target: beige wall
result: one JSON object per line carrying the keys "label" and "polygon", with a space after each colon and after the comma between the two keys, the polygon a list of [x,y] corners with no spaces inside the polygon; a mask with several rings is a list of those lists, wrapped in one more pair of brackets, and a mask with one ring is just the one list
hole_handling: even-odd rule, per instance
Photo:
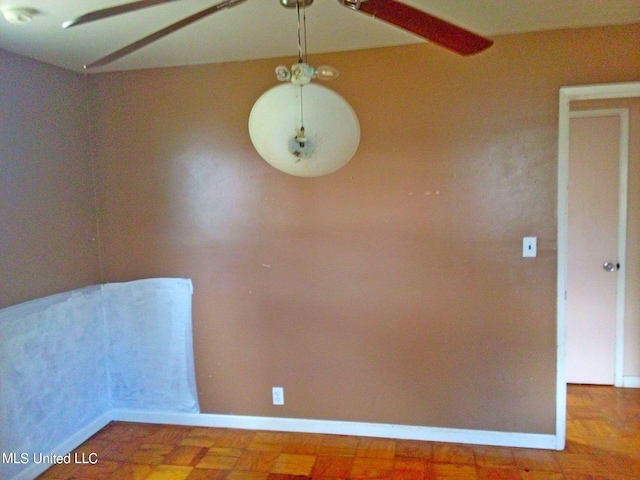
{"label": "beige wall", "polygon": [[[349,100],[361,120],[362,140],[356,156],[346,167],[330,176],[312,179],[291,178],[269,167],[253,150],[246,128],[250,109],[260,94],[276,83],[271,72],[281,59],[94,76],[99,161],[100,217],[107,279],[114,281],[150,276],[182,275],[194,279],[194,329],[198,388],[204,412],[350,420],[526,432],[553,433],[555,426],[556,157],[558,88],[563,85],[637,80],[640,76],[640,59],[628,53],[636,50],[640,25],[498,37],[494,48],[476,57],[460,58],[429,44],[314,56],[311,63],[334,65],[342,75],[329,86]],[[536,234],[540,242],[537,259],[521,259],[521,237]],[[273,385],[285,386],[286,406],[273,408],[269,392]]]}
{"label": "beige wall", "polygon": [[64,70],[0,51],[0,308],[32,299],[99,282],[97,244],[90,239],[96,237],[96,224],[93,188],[89,151],[89,125],[82,77]]}

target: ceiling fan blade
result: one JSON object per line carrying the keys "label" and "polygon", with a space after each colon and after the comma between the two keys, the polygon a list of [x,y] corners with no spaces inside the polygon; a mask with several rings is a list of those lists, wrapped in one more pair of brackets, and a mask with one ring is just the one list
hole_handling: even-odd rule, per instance
{"label": "ceiling fan blade", "polygon": [[248,0],[225,0],[206,9],[196,13],[166,27],[139,40],[85,66],[88,69],[104,66],[152,43],[159,39],[223,9],[233,7]]}
{"label": "ceiling fan blade", "polygon": [[91,12],[71,20],[67,21],[62,24],[62,28],[68,28],[90,22],[111,17],[156,5],[177,1],[179,0],[140,0],[134,2],[107,8]]}
{"label": "ceiling fan blade", "polygon": [[493,44],[493,40],[488,39],[420,10],[395,0],[364,0],[359,3],[359,8],[353,8],[360,11],[409,31],[443,47],[462,55],[470,55],[478,53],[488,48]]}

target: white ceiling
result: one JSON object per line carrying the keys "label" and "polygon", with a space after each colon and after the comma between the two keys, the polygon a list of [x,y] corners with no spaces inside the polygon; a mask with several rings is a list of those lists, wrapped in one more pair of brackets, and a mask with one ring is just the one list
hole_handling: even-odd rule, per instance
{"label": "white ceiling", "polygon": [[[182,0],[64,30],[60,27],[63,22],[91,11],[125,3],[125,0],[0,0],[0,7],[23,7],[37,11],[31,23],[24,25],[12,25],[0,17],[0,48],[45,62],[82,72],[83,66],[176,21],[214,4],[220,0]],[[232,61],[297,55],[297,26],[295,10],[283,9],[277,0],[250,0],[232,9],[226,9],[199,21],[97,71],[109,71]],[[640,22],[640,0],[403,0],[408,4],[490,38],[502,34],[572,27],[621,24]],[[422,42],[420,38],[380,21],[343,7],[335,0],[317,0],[307,11],[307,33],[309,53],[350,50]]]}

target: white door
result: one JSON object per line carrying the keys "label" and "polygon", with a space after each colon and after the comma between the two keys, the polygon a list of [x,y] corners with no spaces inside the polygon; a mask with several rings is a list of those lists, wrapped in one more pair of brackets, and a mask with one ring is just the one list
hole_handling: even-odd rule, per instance
{"label": "white door", "polygon": [[569,133],[568,242],[567,314],[567,383],[614,384],[616,364],[616,330],[619,304],[618,278],[620,273],[619,243],[620,207],[621,136],[622,116],[614,111],[592,111],[571,113]]}

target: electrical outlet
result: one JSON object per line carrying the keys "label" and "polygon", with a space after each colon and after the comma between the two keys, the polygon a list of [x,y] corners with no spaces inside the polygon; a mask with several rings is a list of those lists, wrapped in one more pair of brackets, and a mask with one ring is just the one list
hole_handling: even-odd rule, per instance
{"label": "electrical outlet", "polygon": [[282,387],[273,387],[272,389],[272,393],[273,405],[284,405],[285,401],[284,400],[284,388]]}

